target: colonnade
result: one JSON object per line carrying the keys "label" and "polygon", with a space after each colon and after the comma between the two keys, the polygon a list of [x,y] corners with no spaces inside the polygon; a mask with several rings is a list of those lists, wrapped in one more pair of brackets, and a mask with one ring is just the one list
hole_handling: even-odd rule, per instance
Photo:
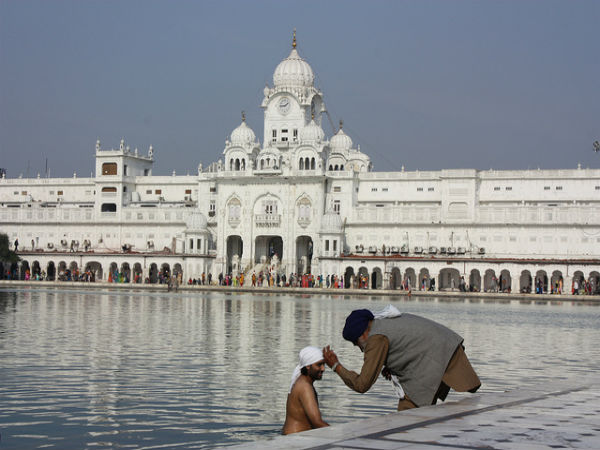
{"label": "colonnade", "polygon": [[[513,262],[488,262],[481,260],[454,262],[446,261],[417,260],[397,262],[378,260],[357,261],[350,258],[342,258],[323,265],[329,273],[322,273],[323,278],[335,275],[343,278],[345,288],[375,289],[446,290],[459,290],[479,292],[536,293],[534,292],[571,294],[576,290],[583,292],[586,286],[593,293],[600,294],[600,264],[534,262],[525,264]],[[211,272],[213,281],[218,279],[217,267],[213,265],[214,258],[202,256],[179,255],[99,254],[41,254],[33,252],[29,254],[19,254],[22,260],[15,264],[0,263],[0,278],[25,279],[104,281],[134,283],[159,283],[168,279],[172,275],[178,276],[184,283],[190,278],[199,279],[204,272],[207,277]]]}
{"label": "colonnade", "polygon": [[202,272],[209,272],[213,258],[197,257],[190,257],[178,255],[128,255],[116,254],[110,255],[88,254],[24,254],[20,253],[21,261],[12,264],[0,263],[0,278],[6,279],[64,281],[100,281],[134,283],[160,283],[167,280],[171,276],[177,276],[183,280],[185,276],[199,278]]}

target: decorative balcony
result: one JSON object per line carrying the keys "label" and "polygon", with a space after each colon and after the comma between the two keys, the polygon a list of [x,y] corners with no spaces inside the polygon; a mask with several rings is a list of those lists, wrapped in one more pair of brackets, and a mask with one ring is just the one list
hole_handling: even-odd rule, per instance
{"label": "decorative balcony", "polygon": [[298,217],[297,221],[300,226],[304,228],[306,228],[311,222],[311,221],[310,217]]}
{"label": "decorative balcony", "polygon": [[281,214],[256,214],[255,217],[255,223],[257,227],[279,227],[281,222]]}

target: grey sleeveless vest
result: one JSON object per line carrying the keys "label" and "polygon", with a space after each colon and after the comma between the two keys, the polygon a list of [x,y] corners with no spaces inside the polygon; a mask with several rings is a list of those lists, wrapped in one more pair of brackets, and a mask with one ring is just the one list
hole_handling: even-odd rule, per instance
{"label": "grey sleeveless vest", "polygon": [[431,405],[441,382],[442,377],[454,352],[463,341],[462,337],[446,327],[428,319],[411,314],[403,313],[400,317],[373,320],[369,336],[380,334],[386,336],[389,341],[389,347],[386,364],[393,374],[397,375],[406,394],[417,406],[424,406]]}

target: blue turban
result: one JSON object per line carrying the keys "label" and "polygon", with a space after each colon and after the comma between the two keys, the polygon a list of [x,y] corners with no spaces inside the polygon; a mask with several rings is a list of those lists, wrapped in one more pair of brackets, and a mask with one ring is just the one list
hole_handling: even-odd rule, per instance
{"label": "blue turban", "polygon": [[370,321],[374,319],[372,312],[366,309],[362,309],[358,310],[355,310],[347,317],[343,331],[343,338],[351,342],[355,343],[367,328]]}

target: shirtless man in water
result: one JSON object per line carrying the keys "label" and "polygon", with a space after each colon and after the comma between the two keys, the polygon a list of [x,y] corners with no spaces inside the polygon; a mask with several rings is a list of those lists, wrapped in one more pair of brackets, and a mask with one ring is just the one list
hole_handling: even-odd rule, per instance
{"label": "shirtless man in water", "polygon": [[322,418],[319,408],[317,394],[313,384],[315,380],[321,380],[325,367],[325,361],[321,349],[314,347],[306,347],[300,351],[300,361],[293,374],[289,393],[287,398],[286,411],[286,417],[283,429],[283,435],[329,426]]}

